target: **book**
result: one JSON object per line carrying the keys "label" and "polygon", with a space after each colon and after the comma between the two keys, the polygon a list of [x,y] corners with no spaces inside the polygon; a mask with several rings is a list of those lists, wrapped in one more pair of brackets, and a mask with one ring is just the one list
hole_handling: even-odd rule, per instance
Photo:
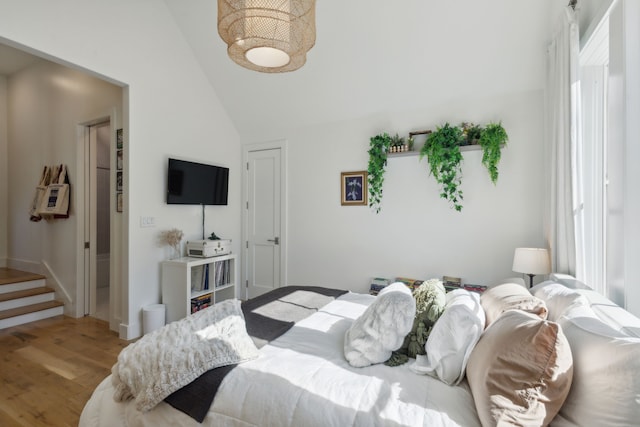
{"label": "book", "polygon": [[209,269],[210,265],[208,264],[204,264],[206,265],[203,265],[204,272],[203,273],[203,285],[201,289],[202,290],[208,290],[209,288]]}
{"label": "book", "polygon": [[202,290],[203,282],[203,267],[205,266],[195,266],[191,268],[191,289],[194,291],[200,291]]}

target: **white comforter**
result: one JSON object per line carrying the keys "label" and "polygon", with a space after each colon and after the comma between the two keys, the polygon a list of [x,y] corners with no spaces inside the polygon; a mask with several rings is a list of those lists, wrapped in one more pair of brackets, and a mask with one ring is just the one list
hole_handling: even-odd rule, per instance
{"label": "white comforter", "polygon": [[343,348],[345,331],[373,300],[373,296],[349,293],[328,304],[317,313],[303,320],[282,336],[261,349],[257,359],[243,363],[229,373],[222,383],[207,417],[202,424],[163,402],[145,414],[136,410],[134,403],[115,403],[110,378],[105,379],[98,387],[84,409],[79,426],[143,426],[156,427],[168,425],[183,426],[272,426],[276,427],[349,426],[480,426],[469,389],[464,380],[459,386],[449,386],[434,378],[414,374],[407,365],[399,367],[375,365],[364,368],[352,368],[344,357]]}

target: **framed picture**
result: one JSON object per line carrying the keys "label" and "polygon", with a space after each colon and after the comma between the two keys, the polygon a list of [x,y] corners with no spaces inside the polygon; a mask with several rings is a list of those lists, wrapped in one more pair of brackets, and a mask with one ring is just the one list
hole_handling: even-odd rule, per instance
{"label": "framed picture", "polygon": [[123,172],[121,171],[117,171],[116,174],[116,191],[122,191],[123,185]]}
{"label": "framed picture", "polygon": [[122,128],[116,130],[116,137],[117,149],[119,149],[119,150],[123,148],[123,130]]}
{"label": "framed picture", "polygon": [[116,202],[117,212],[123,212],[123,197],[122,192],[118,192],[117,194],[116,192]]}
{"label": "framed picture", "polygon": [[341,205],[345,206],[358,205],[367,205],[368,187],[367,171],[358,171],[354,172],[341,172]]}
{"label": "framed picture", "polygon": [[117,150],[116,163],[116,169],[118,170],[122,170],[123,168],[123,150]]}

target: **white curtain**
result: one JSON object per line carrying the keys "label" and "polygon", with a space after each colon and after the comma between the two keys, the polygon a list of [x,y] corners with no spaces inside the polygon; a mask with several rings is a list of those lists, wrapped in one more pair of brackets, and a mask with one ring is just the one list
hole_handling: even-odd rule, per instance
{"label": "white curtain", "polygon": [[579,68],[579,36],[577,14],[571,7],[567,6],[563,13],[560,26],[547,52],[546,110],[547,119],[546,160],[549,170],[547,174],[547,196],[545,214],[545,232],[551,255],[552,271],[574,275],[576,271],[576,239],[574,215],[576,211],[573,188],[575,177],[574,170],[574,157],[579,135],[579,82],[578,78]]}

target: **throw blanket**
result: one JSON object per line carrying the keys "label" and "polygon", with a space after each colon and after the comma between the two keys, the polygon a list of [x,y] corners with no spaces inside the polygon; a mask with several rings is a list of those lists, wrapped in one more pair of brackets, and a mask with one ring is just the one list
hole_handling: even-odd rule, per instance
{"label": "throw blanket", "polygon": [[[258,348],[277,338],[286,332],[297,322],[311,315],[339,296],[344,294],[348,291],[319,287],[288,286],[279,288],[258,297],[242,302],[242,308],[248,333]],[[202,422],[207,414],[217,391],[223,379],[237,364],[211,369],[189,384],[167,397],[165,401],[175,408],[190,416],[198,422]]]}
{"label": "throw blanket", "polygon": [[205,372],[213,368],[250,360],[258,357],[258,350],[246,332],[244,317],[238,300],[227,300],[150,333],[121,351],[117,362],[112,368],[114,392],[114,400],[119,401],[134,399],[138,410],[147,412],[173,392],[188,384]]}

